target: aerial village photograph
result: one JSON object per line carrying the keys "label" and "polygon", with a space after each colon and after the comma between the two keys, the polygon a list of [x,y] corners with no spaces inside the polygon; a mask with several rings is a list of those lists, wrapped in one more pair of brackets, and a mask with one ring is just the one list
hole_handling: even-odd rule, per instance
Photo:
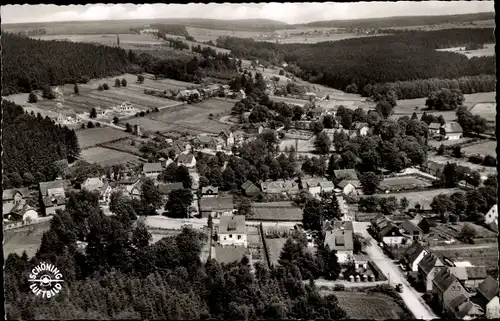
{"label": "aerial village photograph", "polygon": [[403,2],[371,2],[124,4],[57,5],[53,4],[1,5],[2,109],[2,163],[4,286],[5,319],[12,320],[279,320],[500,319],[497,185],[495,12],[494,1],[411,1]]}

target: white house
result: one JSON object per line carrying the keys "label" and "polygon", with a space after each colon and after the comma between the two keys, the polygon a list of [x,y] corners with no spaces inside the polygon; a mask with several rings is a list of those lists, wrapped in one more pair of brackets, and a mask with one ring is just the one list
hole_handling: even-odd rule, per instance
{"label": "white house", "polygon": [[100,190],[104,185],[104,183],[102,179],[98,177],[90,177],[92,178],[87,178],[83,184],[82,183],[81,188],[91,192],[93,191]]}
{"label": "white house", "polygon": [[486,308],[485,315],[487,319],[496,319],[500,318],[500,305],[499,298],[500,297],[496,296],[486,305]]}
{"label": "white house", "polygon": [[194,168],[196,165],[196,160],[193,154],[180,154],[177,158],[177,162],[178,166],[184,166],[188,168]]}
{"label": "white house", "polygon": [[163,170],[162,164],[159,162],[157,163],[145,163],[143,166],[143,174],[147,177],[154,179],[156,179]]}
{"label": "white house", "polygon": [[353,258],[353,231],[349,230],[342,229],[325,231],[325,236],[324,245],[327,246],[332,250],[337,250],[337,256],[339,264],[344,264]]}
{"label": "white house", "polygon": [[456,122],[450,122],[443,125],[440,129],[440,133],[442,138],[446,140],[456,140],[462,138],[463,134],[463,130],[460,124]]}
{"label": "white house", "polygon": [[106,111],[102,109],[98,106],[96,107],[95,108],[97,117],[101,117],[105,115]]}
{"label": "white house", "polygon": [[490,223],[494,223],[498,224],[498,206],[496,203],[488,212],[485,216],[485,223],[490,224]]}
{"label": "white house", "polygon": [[418,270],[418,265],[419,263],[428,252],[425,249],[419,242],[413,242],[406,250],[403,255],[403,258],[406,264],[409,268],[412,271],[417,272]]}
{"label": "white house", "polygon": [[304,189],[308,190],[311,195],[316,196],[321,193],[324,192],[329,192],[334,190],[334,183],[324,178],[319,178],[313,177],[315,178],[302,178],[301,180],[303,189]]}
{"label": "white house", "polygon": [[359,195],[361,192],[361,185],[359,181],[355,180],[342,180],[338,185],[344,194],[348,196],[353,195]]}
{"label": "white house", "polygon": [[218,243],[224,246],[232,245],[237,246],[242,246],[247,247],[247,240],[245,220],[245,215],[226,215],[220,217],[220,221],[218,231]]}

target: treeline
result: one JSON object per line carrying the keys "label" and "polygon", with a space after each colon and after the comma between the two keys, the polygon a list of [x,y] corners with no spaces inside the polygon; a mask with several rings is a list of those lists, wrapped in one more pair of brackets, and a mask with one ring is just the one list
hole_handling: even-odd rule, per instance
{"label": "treeline", "polygon": [[3,67],[2,74],[2,96],[22,92],[29,92],[35,89],[39,89],[46,85],[60,85],[66,83],[75,83],[85,77],[90,78],[99,78],[121,74],[126,72],[130,64],[127,58],[127,52],[123,49],[83,43],[76,43],[65,41],[41,41],[6,33],[1,38]]}
{"label": "treeline", "polygon": [[[247,258],[230,264],[221,264],[214,260],[203,263],[200,259],[200,253],[206,236],[197,231],[185,228],[178,236],[164,238],[154,244],[150,244],[152,238],[144,224],[138,223],[134,227],[131,220],[121,215],[105,216],[99,208],[97,195],[86,192],[71,194],[65,211],[56,214],[50,223],[50,230],[43,235],[40,248],[35,257],[30,259],[25,255],[10,254],[5,262],[5,287],[6,315],[8,320],[29,319],[179,319],[233,319],[237,320],[286,319],[316,319],[325,318],[335,320],[346,318],[346,312],[339,307],[337,298],[333,295],[322,297],[313,284],[304,283],[305,278],[297,266],[294,253],[283,254],[284,266],[269,270],[262,264],[256,264],[254,274]],[[27,280],[29,272],[40,262],[50,262],[57,266],[64,278],[63,290],[50,300],[42,300],[31,292]],[[78,240],[87,246],[80,250],[77,245]]]}
{"label": "treeline", "polygon": [[72,163],[79,154],[79,147],[75,131],[56,125],[49,117],[44,118],[39,114],[35,117],[34,113],[26,114],[21,107],[9,101],[2,100],[3,122],[3,131],[2,135],[3,147],[2,161],[3,165],[3,189],[26,186],[43,181],[49,181],[56,178],[58,171],[54,162],[64,159]]}
{"label": "treeline", "polygon": [[173,35],[178,36],[189,37],[189,33],[184,25],[176,24],[170,24],[152,23],[154,24],[150,24],[150,28],[154,29],[158,29],[158,34],[161,39],[160,35],[164,36],[167,35]]}
{"label": "treeline", "polygon": [[435,78],[393,82],[389,83],[371,85],[371,84],[366,85],[359,93],[364,97],[371,97],[375,92],[379,92],[385,87],[391,87],[396,93],[398,99],[410,99],[426,97],[433,92],[443,88],[450,89],[459,89],[464,94],[470,94],[482,92],[490,92],[496,90],[496,75],[479,75],[477,76],[472,76],[462,77],[455,79],[439,79]]}

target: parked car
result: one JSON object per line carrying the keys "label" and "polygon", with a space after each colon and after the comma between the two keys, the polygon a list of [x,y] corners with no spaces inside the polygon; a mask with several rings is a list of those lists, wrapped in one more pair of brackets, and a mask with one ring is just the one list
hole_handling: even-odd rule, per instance
{"label": "parked car", "polygon": [[400,283],[396,285],[396,291],[400,293],[404,292],[403,291],[403,285]]}

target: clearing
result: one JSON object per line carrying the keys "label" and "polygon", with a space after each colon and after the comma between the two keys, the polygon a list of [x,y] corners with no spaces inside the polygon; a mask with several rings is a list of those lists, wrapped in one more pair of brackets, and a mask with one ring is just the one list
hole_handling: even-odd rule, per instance
{"label": "clearing", "polygon": [[376,194],[373,196],[380,197],[388,197],[393,196],[397,198],[398,200],[405,197],[409,200],[409,208],[413,208],[417,203],[421,205],[421,209],[430,209],[430,205],[432,201],[433,197],[439,194],[448,194],[446,195],[452,194],[456,192],[460,192],[461,190],[457,188],[452,189],[437,189],[421,191],[410,192],[392,193]]}
{"label": "clearing", "polygon": [[380,184],[380,188],[391,191],[408,189],[415,188],[423,188],[432,186],[432,183],[428,180],[423,179],[415,176],[402,176],[398,177],[393,177],[385,178]]}
{"label": "clearing", "polygon": [[[468,167],[472,170],[478,171],[482,176],[486,175],[496,174],[497,172],[496,167],[489,167],[468,162],[466,159],[458,159],[440,155],[429,156],[429,154],[428,159],[440,164],[445,164],[449,162],[451,163],[455,163],[460,166]],[[489,151],[491,155],[496,156],[494,148]]]}
{"label": "clearing", "polygon": [[485,118],[490,122],[495,122],[496,118],[496,103],[478,103],[474,105],[470,111],[473,114],[478,114]]}
{"label": "clearing", "polygon": [[122,131],[108,127],[102,127],[98,128],[94,128],[76,131],[76,133],[80,148],[83,149],[95,146],[104,143],[113,141],[124,138],[133,137],[124,131]]}
{"label": "clearing", "polygon": [[462,54],[468,57],[469,58],[475,57],[490,56],[494,56],[495,54],[495,44],[485,44],[485,48],[481,49],[471,50],[466,50],[465,47],[458,47],[439,49],[435,49],[438,51],[445,51],[457,53]]}
{"label": "clearing", "polygon": [[45,223],[34,224],[30,226],[23,227],[10,230],[4,230],[4,241],[3,246],[4,256],[6,259],[8,255],[12,253],[16,253],[21,256],[24,250],[30,258],[34,256],[39,248],[41,244],[42,237],[45,232],[49,230],[50,222],[43,222]]}
{"label": "clearing", "polygon": [[102,166],[110,166],[129,163],[132,164],[139,164],[139,159],[138,157],[128,153],[120,152],[115,150],[99,147],[93,147],[81,151],[81,158],[87,162],[92,163],[96,163]]}
{"label": "clearing", "polygon": [[468,146],[462,148],[462,152],[469,155],[474,154],[487,155],[491,155],[495,156],[496,152],[495,152],[497,144],[497,142],[495,141],[484,141],[486,142],[481,142],[481,143]]}

